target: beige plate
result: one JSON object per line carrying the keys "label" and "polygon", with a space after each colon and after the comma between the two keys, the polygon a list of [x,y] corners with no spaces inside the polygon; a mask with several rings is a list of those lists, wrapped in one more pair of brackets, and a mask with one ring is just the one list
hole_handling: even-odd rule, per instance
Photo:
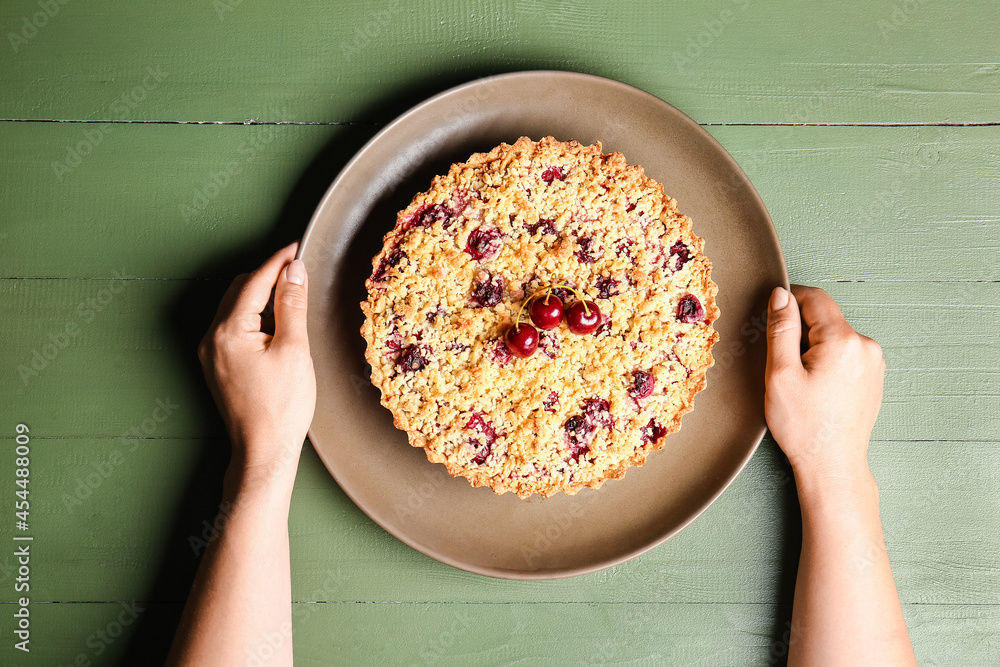
{"label": "beige plate", "polygon": [[[318,379],[318,403],[309,438],[339,485],[368,516],[409,546],[444,563],[478,574],[514,579],[548,579],[588,573],[626,561],[673,536],[706,509],[742,470],[763,437],[764,308],[771,287],[788,283],[780,244],[766,209],[749,180],[722,147],[694,121],[656,97],[619,82],[583,74],[531,70],[477,80],[442,93],[413,108],[381,131],[357,154],[329,188],[306,231],[301,252],[310,275],[309,334]],[[442,465],[428,463],[422,449],[411,448],[367,379],[359,304],[365,297],[364,283],[385,233],[394,225],[397,212],[451,164],[524,135],[536,140],[546,135],[587,144],[600,140],[606,152],[621,151],[629,164],[642,165],[679,203],[679,209],[693,219],[695,233],[705,238],[722,315],[716,324],[722,338],[715,349],[716,366],[708,372],[708,388],[697,396],[695,410],[683,418],[683,428],[643,465],[596,491],[524,500],[471,486],[464,478],[451,478]]]}

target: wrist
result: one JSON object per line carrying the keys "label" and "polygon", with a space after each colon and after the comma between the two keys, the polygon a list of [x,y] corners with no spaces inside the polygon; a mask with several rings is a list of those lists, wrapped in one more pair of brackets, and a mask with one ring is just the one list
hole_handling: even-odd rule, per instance
{"label": "wrist", "polygon": [[302,442],[297,443],[242,439],[233,441],[233,451],[226,475],[226,486],[234,492],[247,493],[259,493],[267,495],[290,495],[297,471]]}
{"label": "wrist", "polygon": [[275,475],[231,463],[225,474],[223,488],[224,502],[249,508],[254,507],[272,509],[287,516],[294,484],[294,478],[286,480]]}
{"label": "wrist", "polygon": [[816,467],[793,466],[797,492],[803,512],[815,509],[829,508],[836,511],[863,504],[878,503],[878,485],[866,463],[862,465],[822,468]]}

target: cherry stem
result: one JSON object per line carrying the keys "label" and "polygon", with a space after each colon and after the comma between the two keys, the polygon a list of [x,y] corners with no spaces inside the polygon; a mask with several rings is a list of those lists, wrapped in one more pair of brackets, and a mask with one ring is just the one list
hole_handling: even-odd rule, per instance
{"label": "cherry stem", "polygon": [[585,314],[589,317],[590,313],[585,294],[580,290],[576,288],[570,286],[564,283],[558,283],[555,287],[562,287],[569,290],[574,293],[583,305],[585,310]]}
{"label": "cherry stem", "polygon": [[564,288],[569,290],[583,303],[586,315],[589,316],[590,312],[587,304],[586,295],[580,290],[560,281],[559,283],[537,290],[524,300],[516,315],[514,329],[517,330],[519,326],[521,316],[525,308],[529,303],[540,295],[545,294],[545,303],[547,304],[553,288]]}

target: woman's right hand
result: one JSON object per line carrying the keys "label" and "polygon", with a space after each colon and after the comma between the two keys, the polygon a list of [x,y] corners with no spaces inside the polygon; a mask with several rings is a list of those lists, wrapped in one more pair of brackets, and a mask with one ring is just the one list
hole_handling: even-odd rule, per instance
{"label": "woman's right hand", "polygon": [[[765,379],[765,417],[771,433],[790,461],[798,479],[830,478],[849,479],[868,476],[867,452],[868,442],[882,401],[885,364],[879,343],[853,330],[832,298],[823,289],[794,285],[791,293],[779,287],[774,290],[769,303],[767,332],[768,346]],[[803,324],[808,344],[803,346]]]}

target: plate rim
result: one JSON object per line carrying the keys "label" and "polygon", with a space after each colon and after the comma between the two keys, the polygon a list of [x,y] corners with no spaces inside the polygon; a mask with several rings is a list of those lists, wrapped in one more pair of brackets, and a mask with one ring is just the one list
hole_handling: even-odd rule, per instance
{"label": "plate rim", "polygon": [[[430,97],[409,108],[391,121],[368,140],[341,169],[318,203],[301,238],[296,258],[303,258],[322,213],[342,182],[352,169],[381,138],[414,115],[445,98],[473,88],[504,80],[550,77],[585,80],[643,96],[677,119],[700,139],[706,141],[737,175],[766,222],[767,232],[778,255],[784,288],[790,289],[788,270],[783,247],[770,213],[755,186],[730,153],[703,127],[681,110],[655,95],[635,86],[602,76],[572,71],[543,69],[518,71],[476,78],[449,88]],[[753,444],[738,465],[713,494],[685,520],[647,543],[622,554],[586,565],[557,569],[514,569],[476,565],[456,559],[387,526],[366,504],[359,501],[338,477],[323,451],[315,445],[314,430],[311,422],[308,432],[308,438],[327,471],[344,494],[371,520],[392,536],[423,555],[460,570],[487,577],[510,580],[533,581],[569,578],[597,572],[629,561],[659,546],[676,535],[700,517],[737,479],[757,451],[768,430],[766,424],[754,438]]]}

